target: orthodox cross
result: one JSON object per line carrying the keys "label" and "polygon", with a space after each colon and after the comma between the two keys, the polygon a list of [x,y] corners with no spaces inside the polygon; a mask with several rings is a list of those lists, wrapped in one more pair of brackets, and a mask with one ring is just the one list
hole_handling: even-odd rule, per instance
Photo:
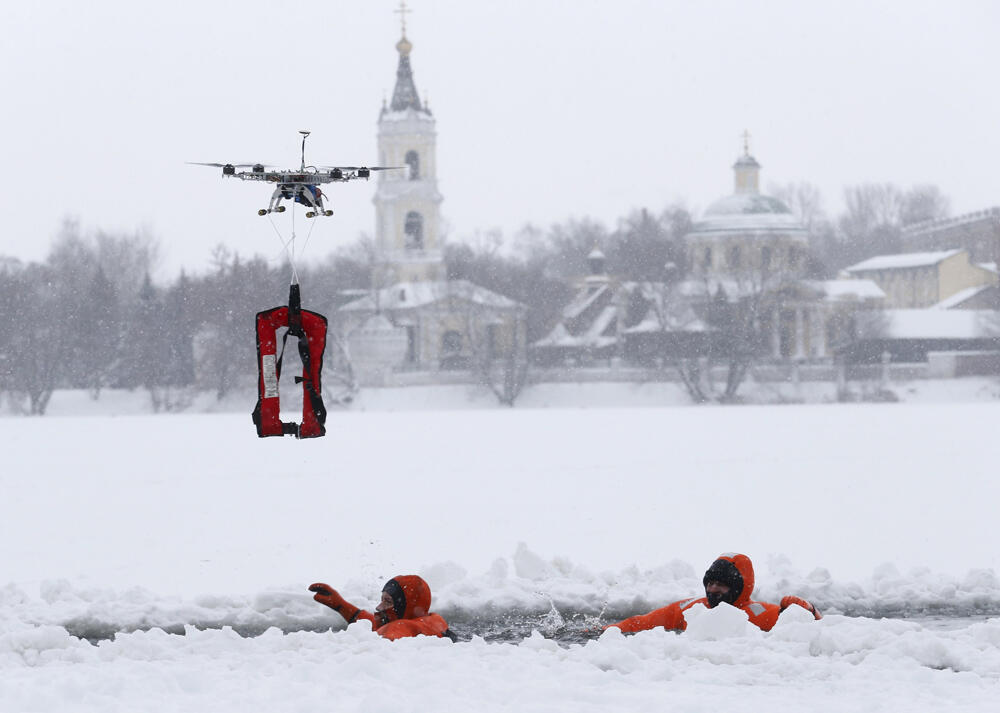
{"label": "orthodox cross", "polygon": [[406,14],[407,14],[413,11],[407,8],[405,0],[400,0],[400,5],[399,9],[394,10],[394,12],[400,14],[401,18],[402,34],[405,38],[406,22]]}
{"label": "orthodox cross", "polygon": [[749,131],[745,129],[742,135],[744,151],[744,155],[749,156],[749,143],[750,135]]}

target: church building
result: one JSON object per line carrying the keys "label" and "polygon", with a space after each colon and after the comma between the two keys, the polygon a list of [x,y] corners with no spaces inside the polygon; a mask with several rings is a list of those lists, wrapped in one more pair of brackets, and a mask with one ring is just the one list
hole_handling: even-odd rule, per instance
{"label": "church building", "polygon": [[532,345],[532,358],[539,364],[587,365],[618,357],[628,364],[643,365],[750,349],[764,361],[827,361],[854,338],[855,313],[880,308],[886,294],[870,279],[809,280],[806,276],[808,232],[782,201],[760,193],[760,164],[750,153],[746,136],[743,153],[733,165],[733,193],[713,201],[684,237],[685,263],[682,280],[658,283],[627,282],[603,273],[603,256],[597,248],[590,256],[592,272],[579,286],[577,292],[550,333]]}
{"label": "church building", "polygon": [[443,198],[437,186],[436,121],[429,107],[416,90],[410,56],[414,46],[407,37],[404,17],[401,39],[397,42],[398,63],[391,103],[383,104],[378,121],[378,152],[380,165],[405,167],[379,173],[375,198],[375,263],[371,290],[367,295],[339,307],[338,317],[352,354],[357,355],[355,367],[363,382],[384,383],[389,372],[483,369],[491,363],[525,353],[525,306],[466,280],[447,280],[440,212]]}
{"label": "church building", "polygon": [[755,304],[757,332],[762,339],[761,350],[770,359],[824,360],[832,357],[837,349],[851,339],[851,315],[859,309],[878,309],[885,295],[871,280],[812,280],[805,277],[809,234],[783,202],[760,192],[760,164],[749,152],[748,137],[745,133],[743,154],[733,164],[734,192],[713,202],[683,239],[687,251],[688,273],[682,291],[689,300],[704,303],[723,299],[731,303],[751,301]]}

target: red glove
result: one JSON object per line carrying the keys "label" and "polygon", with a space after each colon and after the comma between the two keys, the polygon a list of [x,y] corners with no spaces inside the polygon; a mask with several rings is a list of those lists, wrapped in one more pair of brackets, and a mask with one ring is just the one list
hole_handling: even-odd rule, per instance
{"label": "red glove", "polygon": [[333,609],[343,616],[349,624],[356,620],[360,610],[354,606],[345,601],[338,592],[328,585],[323,583],[314,583],[307,588],[314,593],[314,600],[327,606]]}
{"label": "red glove", "polygon": [[784,596],[780,602],[780,611],[782,612],[790,606],[793,605],[797,605],[802,607],[813,614],[816,620],[822,619],[822,616],[815,606],[805,600],[795,596]]}

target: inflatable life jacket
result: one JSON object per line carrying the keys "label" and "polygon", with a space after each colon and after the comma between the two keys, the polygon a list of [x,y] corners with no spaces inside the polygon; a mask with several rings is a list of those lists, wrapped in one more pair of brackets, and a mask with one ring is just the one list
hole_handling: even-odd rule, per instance
{"label": "inflatable life jacket", "polygon": [[[252,415],[259,437],[293,435],[299,438],[321,437],[325,434],[326,410],[321,397],[321,372],[327,332],[327,319],[323,315],[302,309],[299,285],[294,282],[290,287],[288,305],[259,312],[256,316],[256,331],[258,374],[258,400]],[[289,336],[298,337],[298,351],[303,365],[302,376],[295,377],[295,382],[302,384],[303,391],[302,422],[298,423],[280,421],[279,383],[285,345]],[[284,327],[288,329],[282,339],[281,354],[277,349],[277,330]]]}

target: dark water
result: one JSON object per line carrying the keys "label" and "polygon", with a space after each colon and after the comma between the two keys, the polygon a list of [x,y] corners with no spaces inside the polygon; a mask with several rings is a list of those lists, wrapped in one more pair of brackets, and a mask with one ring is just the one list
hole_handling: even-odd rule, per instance
{"label": "dark water", "polygon": [[[517,611],[493,613],[485,616],[461,612],[442,612],[459,641],[468,641],[475,635],[489,642],[502,643],[518,643],[536,631],[562,645],[582,644],[601,635],[603,627],[630,615],[601,617],[588,613],[558,612],[554,610],[547,613],[534,614]],[[160,629],[170,634],[184,635],[186,625],[201,630],[231,628],[242,636],[249,638],[258,636],[270,628],[277,628],[286,633],[303,632],[325,633],[334,630],[328,626],[289,625],[285,624],[260,622],[250,625],[213,621],[196,621],[157,626],[117,626],[109,622],[95,622],[91,620],[74,620],[63,623],[69,634],[96,644],[102,641],[113,640],[117,634],[154,629]],[[902,620],[917,624],[924,628],[937,631],[954,631],[1000,616],[1000,612],[989,613],[948,614],[911,613],[907,616],[865,616],[865,618]]]}

